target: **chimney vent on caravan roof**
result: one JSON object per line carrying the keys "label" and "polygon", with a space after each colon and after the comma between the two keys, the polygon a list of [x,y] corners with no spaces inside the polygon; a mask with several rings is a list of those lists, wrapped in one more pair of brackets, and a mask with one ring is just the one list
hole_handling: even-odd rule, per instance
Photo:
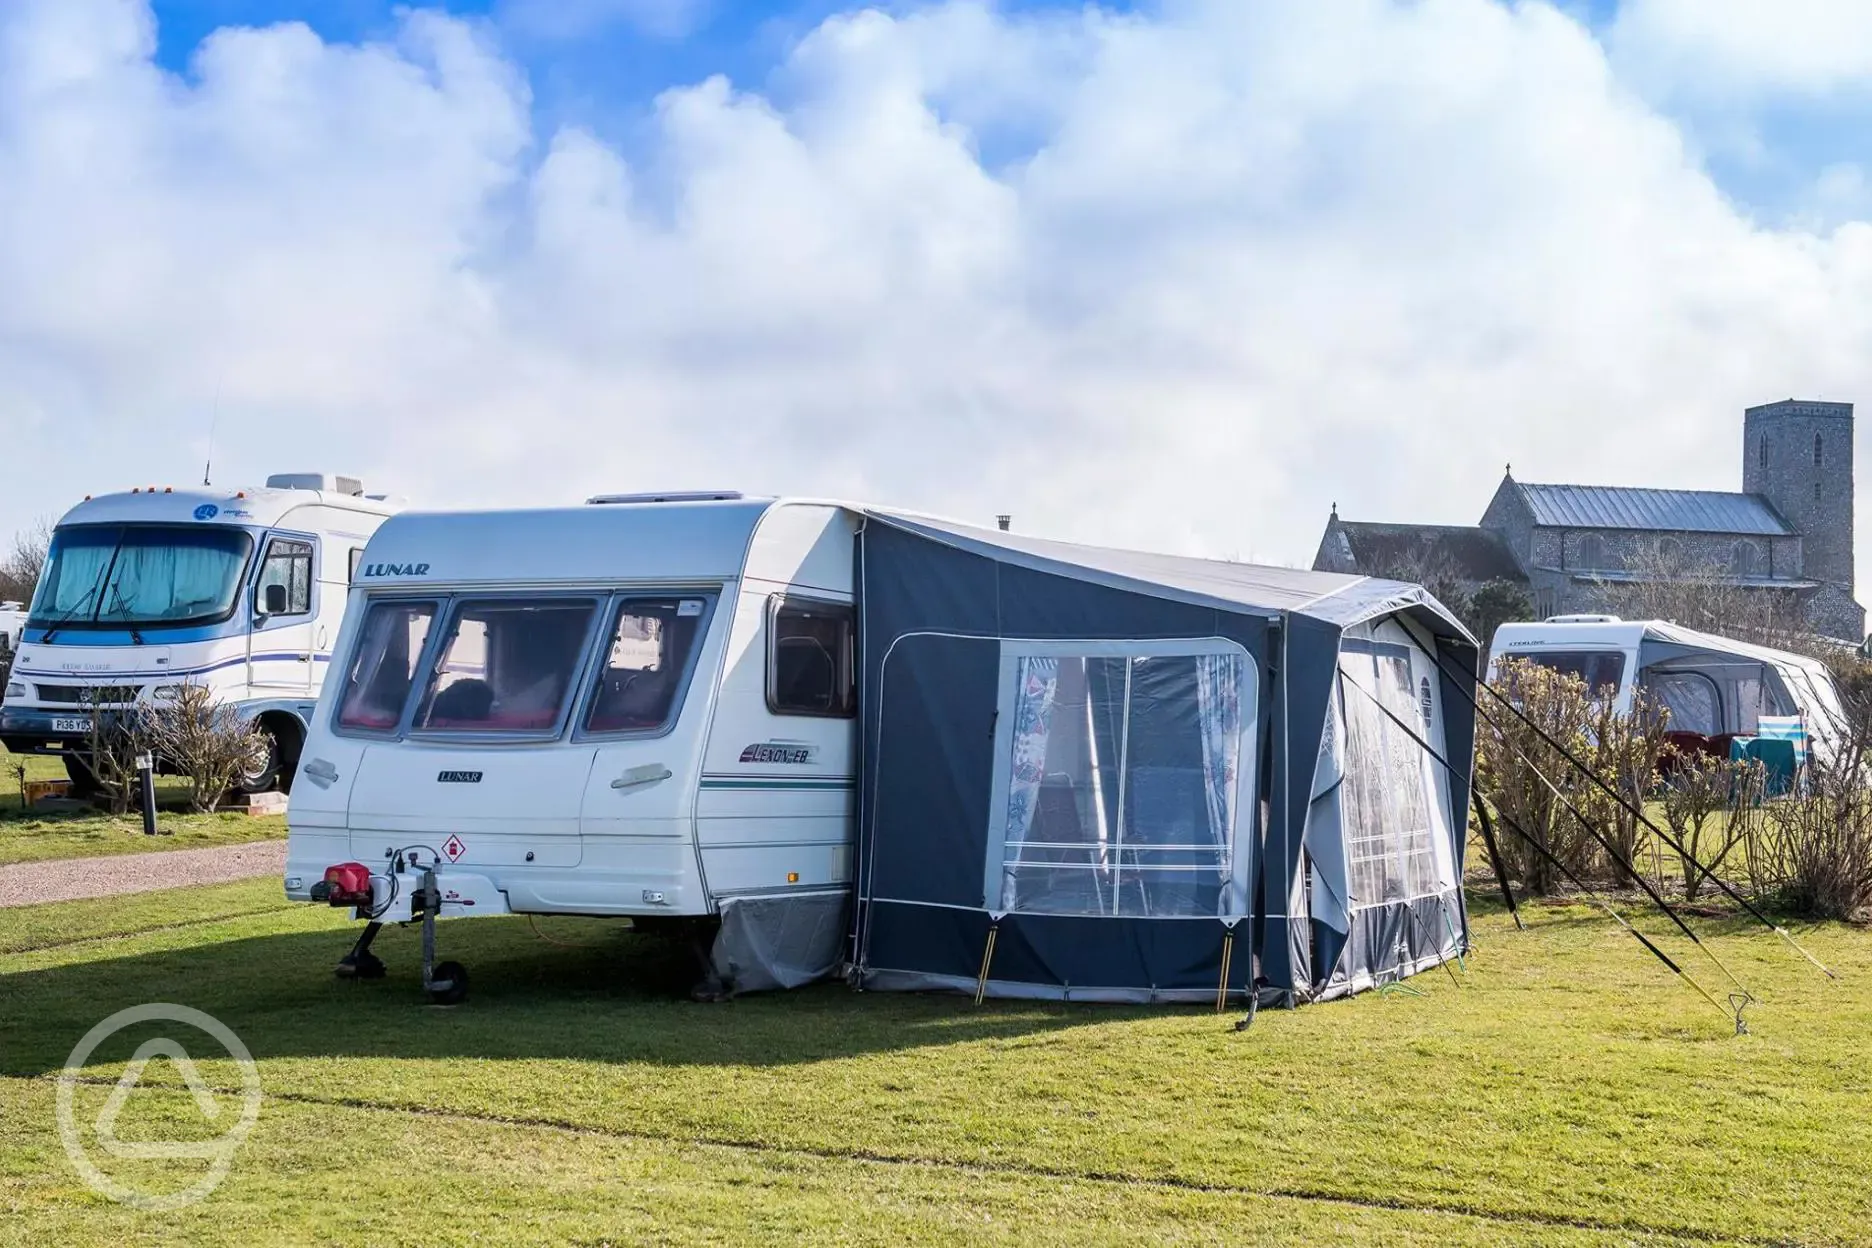
{"label": "chimney vent on caravan roof", "polygon": [[270,489],[308,490],[319,491],[360,498],[364,492],[363,481],[354,477],[322,473],[283,473],[269,476],[264,484]]}
{"label": "chimney vent on caravan roof", "polygon": [[674,492],[598,495],[587,499],[587,505],[622,505],[673,502],[724,501],[740,500],[743,496],[739,491],[680,491]]}

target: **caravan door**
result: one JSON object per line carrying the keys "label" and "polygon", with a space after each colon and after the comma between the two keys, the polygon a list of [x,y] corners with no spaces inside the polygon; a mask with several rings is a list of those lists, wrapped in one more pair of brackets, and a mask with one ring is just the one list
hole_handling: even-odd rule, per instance
{"label": "caravan door", "polygon": [[700,739],[713,706],[705,674],[714,671],[712,636],[720,590],[711,587],[691,590],[620,591],[607,604],[590,688],[577,713],[573,738],[592,748],[594,763],[582,788],[581,819],[585,867],[579,880],[555,882],[552,897],[591,913],[706,913],[708,902],[699,879],[692,821]]}

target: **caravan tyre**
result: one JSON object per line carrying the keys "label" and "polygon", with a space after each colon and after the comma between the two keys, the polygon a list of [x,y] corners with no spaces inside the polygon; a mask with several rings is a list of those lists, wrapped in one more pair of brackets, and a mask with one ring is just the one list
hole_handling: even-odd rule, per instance
{"label": "caravan tyre", "polygon": [[283,754],[280,740],[272,728],[263,726],[259,732],[265,747],[255,759],[251,770],[236,779],[234,790],[237,795],[247,796],[268,792],[280,787]]}
{"label": "caravan tyre", "polygon": [[101,790],[101,786],[88,760],[78,754],[66,753],[63,757],[64,766],[70,783],[70,795],[74,798],[82,800],[96,796]]}

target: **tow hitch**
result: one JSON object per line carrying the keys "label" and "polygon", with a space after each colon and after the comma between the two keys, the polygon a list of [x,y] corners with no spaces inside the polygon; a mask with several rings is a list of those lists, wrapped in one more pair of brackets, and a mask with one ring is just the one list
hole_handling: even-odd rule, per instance
{"label": "tow hitch", "polygon": [[[437,878],[437,862],[420,867],[407,891],[405,882],[419,864],[398,854],[388,875],[373,876],[366,865],[354,862],[328,867],[323,880],[310,889],[311,900],[354,909],[356,916],[368,922],[351,950],[339,962],[334,972],[339,978],[359,980],[384,978],[386,965],[371,952],[371,946],[393,910],[407,911],[407,917],[389,919],[401,922],[420,921],[422,926],[422,984],[434,1004],[455,1005],[466,999],[469,978],[464,967],[456,961],[436,961],[435,925],[446,899]],[[478,901],[453,886],[446,897],[454,906],[473,907]]]}

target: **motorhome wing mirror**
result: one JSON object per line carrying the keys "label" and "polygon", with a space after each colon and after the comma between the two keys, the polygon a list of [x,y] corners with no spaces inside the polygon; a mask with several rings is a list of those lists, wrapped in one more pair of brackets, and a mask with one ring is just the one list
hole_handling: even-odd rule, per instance
{"label": "motorhome wing mirror", "polygon": [[263,601],[262,614],[266,616],[282,615],[286,612],[288,599],[287,588],[284,584],[267,584],[263,590]]}

